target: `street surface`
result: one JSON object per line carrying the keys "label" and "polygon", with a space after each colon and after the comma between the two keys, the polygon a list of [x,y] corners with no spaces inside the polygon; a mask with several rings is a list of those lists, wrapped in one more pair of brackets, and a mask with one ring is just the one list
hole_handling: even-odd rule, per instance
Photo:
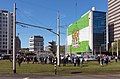
{"label": "street surface", "polygon": [[0,79],[120,79],[120,74],[116,75],[86,75],[72,76],[50,76],[36,75],[29,75],[31,74],[27,75],[17,75],[19,74],[13,75],[14,74],[10,75],[0,75]]}

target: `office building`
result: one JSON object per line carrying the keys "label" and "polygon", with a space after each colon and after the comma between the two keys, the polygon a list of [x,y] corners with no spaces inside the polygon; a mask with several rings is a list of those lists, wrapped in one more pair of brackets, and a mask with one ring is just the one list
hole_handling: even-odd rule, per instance
{"label": "office building", "polygon": [[44,50],[44,38],[41,36],[31,36],[29,39],[29,51],[36,53],[39,52],[43,52]]}
{"label": "office building", "polygon": [[0,53],[4,54],[8,54],[12,53],[13,45],[13,12],[11,12],[4,10],[0,10]]}
{"label": "office building", "polygon": [[16,36],[16,52],[18,53],[21,49],[21,41],[19,37],[20,36]]}
{"label": "office building", "polygon": [[91,8],[93,9],[89,11],[82,16],[79,20],[72,24],[68,26],[67,33],[67,49],[68,53],[72,54],[73,53],[78,53],[93,52],[91,53],[97,52],[106,51],[106,39],[107,41],[106,36],[106,12],[96,11],[95,12],[95,8]]}
{"label": "office building", "polygon": [[109,34],[108,32],[109,38],[109,46],[110,48],[112,43],[118,41],[116,40],[120,39],[120,0],[108,0],[108,24]]}

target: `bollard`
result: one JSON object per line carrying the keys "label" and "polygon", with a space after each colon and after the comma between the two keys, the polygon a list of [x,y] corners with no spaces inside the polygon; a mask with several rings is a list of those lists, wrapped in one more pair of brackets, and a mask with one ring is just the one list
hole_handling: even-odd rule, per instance
{"label": "bollard", "polygon": [[54,63],[54,67],[55,75],[57,74],[57,68],[56,65],[57,67],[56,63],[57,65],[56,59],[55,57]]}

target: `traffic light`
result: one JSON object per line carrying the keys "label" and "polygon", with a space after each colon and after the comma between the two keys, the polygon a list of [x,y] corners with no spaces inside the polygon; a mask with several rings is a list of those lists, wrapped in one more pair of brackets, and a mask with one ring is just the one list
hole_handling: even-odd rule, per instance
{"label": "traffic light", "polygon": [[55,56],[56,52],[56,43],[57,42],[53,41],[48,43],[51,45],[49,45],[49,49]]}

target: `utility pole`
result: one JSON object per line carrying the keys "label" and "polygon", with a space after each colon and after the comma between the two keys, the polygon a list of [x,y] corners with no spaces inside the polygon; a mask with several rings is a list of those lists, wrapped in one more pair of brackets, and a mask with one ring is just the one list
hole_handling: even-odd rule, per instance
{"label": "utility pole", "polygon": [[14,14],[13,19],[13,73],[16,73],[16,51],[15,47],[16,49],[15,45],[16,33],[16,2],[14,5],[14,12],[13,16]]}
{"label": "utility pole", "polygon": [[60,66],[60,16],[58,12],[58,19],[57,17],[58,27],[58,33],[57,38],[58,42],[57,49],[57,65]]}

